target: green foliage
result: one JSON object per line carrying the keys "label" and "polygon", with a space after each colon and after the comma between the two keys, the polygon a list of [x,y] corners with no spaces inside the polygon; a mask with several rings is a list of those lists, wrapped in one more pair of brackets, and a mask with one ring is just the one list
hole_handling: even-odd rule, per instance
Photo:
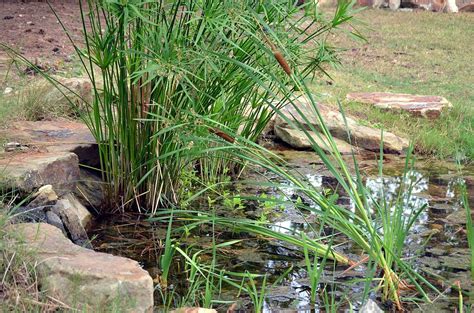
{"label": "green foliage", "polygon": [[[80,10],[84,23],[86,48],[75,47],[87,73],[93,84],[94,98],[83,117],[99,143],[102,173],[109,186],[109,197],[126,206],[141,206],[154,214],[159,207],[179,203],[180,173],[194,168],[202,181],[212,183],[218,181],[227,173],[232,174],[240,168],[219,146],[221,141],[233,141],[228,133],[235,133],[251,141],[256,140],[274,113],[274,109],[282,105],[280,86],[272,81],[278,79],[286,84],[292,84],[279,64],[286,64],[285,71],[301,68],[305,76],[312,74],[325,63],[337,62],[333,49],[325,44],[326,34],[349,19],[347,2],[334,19],[327,21],[321,16],[301,14],[291,1],[258,1],[250,0],[228,1],[129,1],[125,2],[91,1]],[[213,138],[212,142],[202,138]]]}

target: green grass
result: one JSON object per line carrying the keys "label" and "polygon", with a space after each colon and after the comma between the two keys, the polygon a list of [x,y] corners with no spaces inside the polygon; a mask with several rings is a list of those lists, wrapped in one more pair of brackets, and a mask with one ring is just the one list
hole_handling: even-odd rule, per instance
{"label": "green grass", "polygon": [[428,12],[393,12],[367,9],[355,16],[359,20],[358,29],[368,41],[356,44],[347,37],[336,37],[333,42],[336,46],[347,48],[342,55],[342,67],[327,70],[334,80],[331,86],[326,79],[316,81],[312,88],[329,94],[328,101],[335,104],[337,99],[344,99],[348,92],[364,92],[383,91],[435,95],[445,96],[453,105],[453,109],[438,120],[433,122],[412,117],[406,114],[394,114],[375,109],[368,105],[353,103],[345,103],[345,110],[360,117],[368,123],[408,137],[413,140],[417,151],[442,157],[453,157],[458,150],[470,159],[474,157],[474,78],[474,64],[472,60],[472,38],[474,38],[474,28],[466,25],[474,25],[474,14],[439,14]]}

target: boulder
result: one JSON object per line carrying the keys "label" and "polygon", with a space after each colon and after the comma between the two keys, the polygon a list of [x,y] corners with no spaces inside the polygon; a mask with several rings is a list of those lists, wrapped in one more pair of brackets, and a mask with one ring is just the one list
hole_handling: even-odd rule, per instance
{"label": "boulder", "polygon": [[401,0],[389,0],[389,8],[394,11],[399,9],[401,4]]}
{"label": "boulder", "polygon": [[153,281],[149,274],[135,261],[130,259],[97,252],[77,246],[65,237],[58,228],[44,223],[37,224],[26,223],[9,225],[7,231],[15,233],[33,253],[31,254],[35,262],[39,285],[42,291],[53,298],[69,306],[88,312],[99,312],[113,305],[121,308],[121,312],[152,312],[153,304]]}
{"label": "boulder", "polygon": [[[318,104],[318,109],[321,116],[333,137],[351,144],[361,150],[380,151],[381,135],[381,130],[362,125],[354,118],[347,115],[344,118],[340,112],[324,104]],[[285,118],[278,116],[275,121],[275,130],[278,128],[294,128],[285,120],[296,120],[298,123],[298,127],[302,127],[309,130],[311,125],[317,130],[320,130],[318,118],[311,105],[301,97],[297,103],[298,110],[291,104],[286,105],[280,112]],[[384,140],[384,151],[390,153],[402,153],[408,146],[408,141],[389,132],[384,132],[383,136]],[[348,139],[348,131],[352,136]]]}
{"label": "boulder", "polygon": [[29,121],[16,122],[11,124],[8,128],[0,131],[0,138],[10,142],[15,143],[19,150],[26,152],[30,151],[34,151],[55,153],[72,152],[77,155],[81,164],[98,167],[99,163],[98,149],[94,138],[86,125],[82,123],[64,120],[59,120],[55,121],[39,121],[35,122]]}
{"label": "boulder", "polygon": [[435,119],[439,117],[444,109],[452,107],[452,105],[446,98],[439,96],[428,96],[420,95],[400,94],[384,92],[369,92],[367,93],[350,93],[346,96],[347,100],[352,101],[369,104],[379,108],[394,111],[406,111],[415,116],[428,118],[431,119]]}
{"label": "boulder", "polygon": [[465,5],[460,8],[459,7],[459,12],[464,12],[462,13],[469,12],[474,12],[474,3],[470,3]]}
{"label": "boulder", "polygon": [[68,152],[59,153],[53,152],[35,152],[25,152],[0,155],[0,182],[3,186],[21,191],[25,193],[30,193],[45,185],[51,185],[58,195],[65,194],[74,190],[76,182],[79,178],[79,162],[76,154]]}
{"label": "boulder", "polygon": [[[288,144],[294,148],[299,149],[310,149],[312,145],[305,132],[301,130],[285,127],[278,126],[274,128],[275,135],[283,141]],[[339,151],[342,154],[350,154],[354,152],[357,152],[357,148],[353,147],[345,141],[335,138],[335,141]],[[315,132],[311,131],[307,131],[309,135],[313,138],[317,145],[321,147],[324,151],[329,152],[330,149],[328,148],[325,140],[321,140],[325,137],[320,133],[321,138]]]}

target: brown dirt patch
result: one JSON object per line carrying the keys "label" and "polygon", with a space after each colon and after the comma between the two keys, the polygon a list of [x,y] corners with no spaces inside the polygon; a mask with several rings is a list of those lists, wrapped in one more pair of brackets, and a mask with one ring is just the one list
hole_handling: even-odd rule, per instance
{"label": "brown dirt patch", "polygon": [[[0,28],[2,31],[0,42],[1,42],[15,49],[30,60],[46,68],[59,68],[65,66],[65,62],[70,63],[75,52],[59,22],[49,6],[46,2],[30,2],[4,1],[0,3]],[[82,38],[82,26],[78,3],[75,1],[56,1],[51,4],[65,26],[69,31],[72,38],[79,43]],[[0,51],[0,66],[6,61],[5,53]]]}

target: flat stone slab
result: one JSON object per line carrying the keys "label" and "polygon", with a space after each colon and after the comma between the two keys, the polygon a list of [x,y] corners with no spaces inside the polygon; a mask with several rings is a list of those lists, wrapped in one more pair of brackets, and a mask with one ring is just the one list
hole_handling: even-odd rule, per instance
{"label": "flat stone slab", "polygon": [[398,111],[400,110],[408,112],[415,116],[428,118],[431,119],[435,119],[439,117],[444,109],[452,107],[452,105],[446,98],[439,96],[430,96],[420,95],[402,94],[383,92],[377,92],[367,93],[363,92],[361,93],[350,93],[346,96],[347,100],[370,104],[374,105],[376,107],[383,109]]}
{"label": "flat stone slab", "polygon": [[101,312],[112,306],[121,308],[121,312],[152,312],[153,306],[153,281],[149,274],[135,261],[130,259],[97,252],[75,245],[62,234],[61,230],[51,225],[41,223],[37,224],[29,223],[9,225],[7,230],[13,232],[18,235],[18,239],[31,248],[41,289],[52,297],[74,308],[88,312]]}
{"label": "flat stone slab", "polygon": [[[354,146],[356,151],[362,152],[365,150],[379,152],[382,137],[381,130],[363,125],[356,120],[356,118],[346,115],[345,119],[340,112],[327,105],[319,103],[317,106],[320,114],[329,131],[334,138],[338,139]],[[296,103],[297,108],[290,103],[280,110],[284,117],[277,115],[274,128],[276,134],[281,128],[294,128],[287,120],[294,120],[298,122],[298,127],[311,131],[311,126],[318,131],[321,131],[319,120],[314,109],[302,96]],[[408,140],[386,131],[383,134],[384,150],[387,153],[394,153],[401,154],[408,148]],[[279,138],[285,141],[285,136]],[[295,143],[287,142],[291,146]],[[352,137],[348,137],[348,131]]]}
{"label": "flat stone slab", "polygon": [[29,193],[44,185],[52,185],[59,195],[73,191],[76,183],[79,179],[79,163],[97,167],[99,166],[98,148],[93,137],[86,125],[78,122],[66,121],[41,121],[35,122],[24,121],[14,123],[7,129],[0,130],[0,138],[8,143],[5,147],[6,152],[0,153],[0,182],[10,187]]}
{"label": "flat stone slab", "polygon": [[[294,148],[299,149],[308,149],[312,148],[312,143],[304,131],[297,129],[290,128],[278,126],[274,128],[275,135],[280,138],[280,139]],[[344,155],[356,153],[360,150],[344,141],[336,138],[333,138],[336,144],[340,153]],[[320,134],[319,135],[312,131],[306,131],[310,135],[317,145],[327,152],[331,152],[327,144],[327,140],[324,140],[324,135]]]}
{"label": "flat stone slab", "polygon": [[14,142],[20,144],[23,151],[35,151],[55,153],[72,152],[79,156],[79,162],[91,165],[90,163],[97,163],[97,149],[96,142],[94,138],[86,125],[82,123],[64,120],[58,121],[27,121],[15,122],[7,129],[0,130],[0,138],[10,142]]}
{"label": "flat stone slab", "polygon": [[19,152],[17,153],[6,153],[0,156],[0,184],[8,188],[12,188],[27,193],[31,193],[37,189],[45,185],[52,185],[57,193],[61,195],[73,191],[80,176],[78,158],[76,154],[69,152],[64,152],[60,153],[54,152]]}

